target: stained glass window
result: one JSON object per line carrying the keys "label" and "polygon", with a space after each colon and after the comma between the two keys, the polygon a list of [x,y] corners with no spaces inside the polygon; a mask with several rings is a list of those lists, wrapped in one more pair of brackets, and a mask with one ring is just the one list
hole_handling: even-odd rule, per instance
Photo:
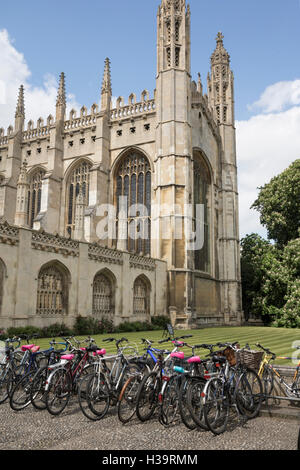
{"label": "stained glass window", "polygon": [[128,239],[127,240],[127,249],[130,251],[145,254],[151,254],[151,238],[150,231],[146,229],[150,227],[151,207],[151,174],[150,165],[147,159],[142,155],[138,153],[131,153],[122,160],[117,170],[116,179],[116,191],[117,225],[118,221],[120,207],[119,200],[119,196],[127,196],[127,201],[128,209],[135,204],[142,205],[135,210],[128,211],[127,226]]}
{"label": "stained glass window", "polygon": [[[194,251],[194,259],[195,269],[209,273],[210,271],[210,219],[210,174],[207,166],[202,157],[199,156],[199,158],[195,158],[194,163],[194,222],[202,224],[201,228],[204,242],[202,248]],[[203,209],[203,220],[196,220],[197,215],[196,210],[196,205],[202,205]]]}

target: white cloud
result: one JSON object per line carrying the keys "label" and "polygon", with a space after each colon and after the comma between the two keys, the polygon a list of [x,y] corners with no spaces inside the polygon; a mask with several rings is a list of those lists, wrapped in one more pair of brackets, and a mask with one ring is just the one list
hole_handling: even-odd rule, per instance
{"label": "white cloud", "polygon": [[[45,75],[43,85],[39,87],[35,87],[30,83],[31,73],[24,57],[15,47],[11,38],[6,30],[0,30],[0,127],[6,129],[10,124],[14,125],[14,117],[19,87],[23,83],[25,90],[25,104],[26,122],[32,119],[35,123],[41,116],[45,121],[49,114],[54,114],[58,84],[58,78],[49,73]],[[80,106],[72,94],[67,95],[68,111],[72,108],[79,110]]]}
{"label": "white cloud", "polygon": [[[250,209],[258,194],[258,187],[263,186],[289,166],[292,162],[300,157],[300,106],[292,106],[289,110],[264,114],[258,114],[245,121],[236,122],[237,134],[237,151],[240,201],[240,233],[241,237],[250,232],[256,232],[266,237],[266,230],[260,225],[258,212]],[[278,111],[280,106],[284,109],[292,101],[290,93],[284,101],[283,94],[277,98],[274,94],[274,107]],[[280,90],[279,83],[266,89]],[[264,112],[271,108],[271,103],[267,104],[265,99]],[[296,90],[300,80],[296,80],[294,86],[289,88]],[[293,96],[293,101],[297,103],[297,92]]]}
{"label": "white cloud", "polygon": [[268,86],[257,101],[248,107],[250,111],[251,110],[260,109],[264,113],[276,112],[280,112],[286,109],[291,106],[298,105],[300,104],[300,80],[295,80],[293,81],[282,81]]}

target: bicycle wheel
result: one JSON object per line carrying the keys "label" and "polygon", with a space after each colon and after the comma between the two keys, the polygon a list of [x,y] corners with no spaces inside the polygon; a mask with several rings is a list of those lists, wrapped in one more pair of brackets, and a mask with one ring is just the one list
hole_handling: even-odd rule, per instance
{"label": "bicycle wheel", "polygon": [[5,365],[0,365],[0,404],[4,403],[8,398],[9,397],[8,388],[9,390],[9,385],[12,381],[13,372]]}
{"label": "bicycle wheel", "polygon": [[188,409],[190,416],[187,421],[190,429],[194,429],[197,426],[205,430],[209,430],[205,420],[203,409],[203,391],[205,386],[208,382],[204,378],[198,377],[188,379],[186,398],[186,408]]}
{"label": "bicycle wheel", "polygon": [[183,377],[183,378],[179,391],[179,412],[183,423],[188,429],[192,430],[196,429],[197,426],[192,416],[188,406],[188,391],[193,379],[190,377]]}
{"label": "bicycle wheel", "polygon": [[90,410],[98,419],[102,419],[107,413],[109,409],[110,403],[110,393],[108,385],[104,373],[95,373],[90,375],[88,381],[87,379],[85,394],[86,392],[86,398],[87,404]]}
{"label": "bicycle wheel", "polygon": [[71,395],[72,387],[72,381],[69,373],[65,369],[59,368],[53,373],[45,395],[46,408],[51,415],[58,415],[64,410],[68,403]]}
{"label": "bicycle wheel", "polygon": [[160,378],[156,372],[152,372],[145,376],[142,381],[140,385],[137,397],[137,401],[136,414],[140,421],[144,422],[150,419],[153,415],[158,404],[158,395],[161,388],[161,382]]}
{"label": "bicycle wheel", "polygon": [[163,390],[161,399],[159,419],[162,425],[168,426],[174,423],[179,415],[179,382],[180,376],[173,376],[167,383],[165,389]]}
{"label": "bicycle wheel", "polygon": [[30,393],[31,402],[34,407],[39,410],[43,410],[47,408],[46,403],[46,393],[45,391],[46,381],[50,373],[48,366],[44,366],[37,371],[33,378],[31,386]]}
{"label": "bicycle wheel", "polygon": [[217,378],[214,378],[209,380],[203,391],[205,395],[203,405],[203,411],[206,424],[208,428],[213,434],[218,435],[225,432],[227,426],[229,415],[230,397],[225,384],[222,380]]}
{"label": "bicycle wheel", "polygon": [[262,402],[263,396],[263,388],[262,383],[259,377],[255,371],[251,369],[246,369],[241,375],[238,379],[235,390],[234,395],[234,400],[240,413],[250,419],[251,419],[257,416],[260,410]]}
{"label": "bicycle wheel", "polygon": [[265,365],[263,371],[261,378],[261,379],[263,386],[263,391],[266,396],[271,395],[274,385],[274,375],[272,371],[269,367]]}
{"label": "bicycle wheel", "polygon": [[34,373],[30,372],[24,376],[21,380],[19,380],[13,389],[10,398],[10,407],[15,411],[19,411],[27,407],[31,403],[30,392],[32,382],[33,378],[33,374]]}
{"label": "bicycle wheel", "polygon": [[95,372],[92,373],[83,375],[80,380],[78,387],[78,400],[80,408],[82,412],[89,420],[96,421],[102,418],[100,417],[102,416],[99,417],[92,412],[89,406],[87,398],[87,385],[91,377],[94,373]]}
{"label": "bicycle wheel", "polygon": [[138,391],[143,377],[142,373],[138,373],[128,378],[123,387],[118,400],[117,409],[119,420],[124,424],[128,423],[132,419],[136,412],[137,398]]}

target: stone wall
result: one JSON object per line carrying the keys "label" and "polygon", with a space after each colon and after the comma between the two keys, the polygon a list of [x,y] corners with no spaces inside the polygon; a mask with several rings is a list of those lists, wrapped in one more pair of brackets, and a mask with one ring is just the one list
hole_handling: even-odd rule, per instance
{"label": "stone wall", "polygon": [[[77,315],[86,316],[92,315],[93,309],[93,285],[96,274],[102,273],[112,282],[113,310],[111,317],[115,324],[126,321],[148,321],[152,315],[167,315],[167,284],[166,263],[149,257],[145,257],[103,247],[99,245],[80,242],[43,232],[14,227],[4,222],[0,226],[0,258],[3,275],[0,327],[35,325],[41,327],[57,322],[72,326]],[[66,283],[64,296],[67,296],[67,310],[61,314],[49,313],[37,314],[38,281],[41,270],[46,266],[54,266],[65,275]],[[134,282],[140,277],[147,286],[147,313],[139,312],[133,313],[134,295]]]}

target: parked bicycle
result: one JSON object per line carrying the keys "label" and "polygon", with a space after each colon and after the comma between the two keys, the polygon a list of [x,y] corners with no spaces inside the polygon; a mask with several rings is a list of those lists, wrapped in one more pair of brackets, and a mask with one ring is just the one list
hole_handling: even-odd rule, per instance
{"label": "parked bicycle", "polygon": [[[45,401],[48,412],[53,415],[59,415],[65,408],[69,402],[72,394],[76,395],[79,387],[80,379],[91,370],[93,366],[94,358],[92,354],[100,349],[94,344],[94,340],[90,337],[82,341],[78,341],[73,337],[69,338],[63,338],[69,343],[70,354],[62,355],[59,362],[49,366],[50,372],[49,376],[46,381],[45,390]],[[82,343],[88,343],[88,346],[79,348]],[[76,347],[72,344],[71,340],[76,341]]]}
{"label": "parked bicycle", "polygon": [[[271,397],[274,386],[274,377],[276,376],[279,380],[283,387],[286,397],[293,399],[294,398],[300,399],[300,361],[299,361],[294,373],[293,377],[292,382],[288,383],[277,368],[270,363],[276,359],[288,359],[292,360],[292,357],[284,357],[278,356],[268,348],[264,347],[260,344],[256,342],[256,346],[259,348],[265,353],[261,362],[259,369],[258,374],[261,379],[263,383],[264,389],[264,394],[266,398]],[[295,349],[300,349],[300,346],[296,346]]]}
{"label": "parked bicycle", "polygon": [[[136,360],[139,357],[138,352],[134,347],[123,343],[128,343],[128,339],[124,337],[120,339],[112,338],[105,338],[102,342],[115,342],[117,350],[117,355],[106,356],[106,350],[102,350],[99,354],[89,375],[81,382],[78,394],[80,407],[84,415],[91,420],[100,420],[106,415],[110,407],[117,405],[120,394],[125,382],[132,373],[138,373],[144,369],[144,363]],[[125,356],[130,351],[130,357]]]}
{"label": "parked bicycle", "polygon": [[[203,403],[203,412],[206,424],[213,434],[220,434],[226,431],[229,415],[230,406],[234,408],[238,415],[248,419],[256,417],[260,411],[263,395],[263,389],[262,384],[257,374],[253,369],[249,369],[241,360],[237,359],[235,366],[232,366],[226,358],[221,356],[212,358],[219,363],[219,374],[215,377],[210,378],[202,391]],[[230,348],[238,355],[241,349],[237,348],[235,344],[227,343],[221,344],[217,344],[223,347]]]}

